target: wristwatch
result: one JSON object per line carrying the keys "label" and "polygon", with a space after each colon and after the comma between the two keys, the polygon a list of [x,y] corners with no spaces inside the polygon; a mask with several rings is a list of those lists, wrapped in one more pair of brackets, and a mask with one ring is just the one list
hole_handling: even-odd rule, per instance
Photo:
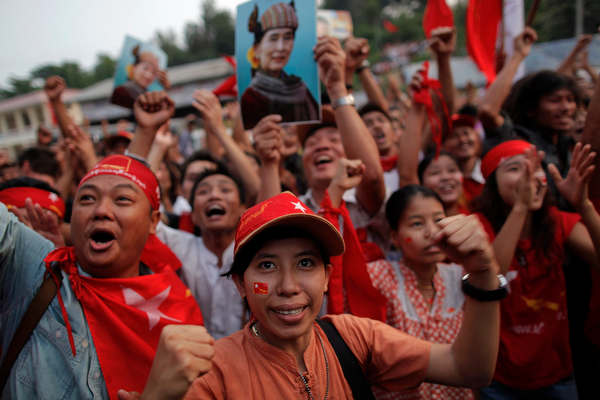
{"label": "wristwatch", "polygon": [[360,65],[356,68],[355,72],[358,74],[364,70],[365,69],[370,67],[370,62],[367,60],[369,59],[366,59],[362,61]]}
{"label": "wristwatch", "polygon": [[508,293],[508,282],[504,275],[500,274],[497,275],[499,282],[499,288],[492,290],[485,290],[478,288],[474,286],[468,281],[470,274],[466,273],[462,278],[462,290],[464,294],[476,300],[484,302],[497,301],[507,297]]}
{"label": "wristwatch", "polygon": [[352,94],[348,94],[344,96],[336,99],[332,101],[332,107],[335,111],[338,107],[349,105],[354,106],[355,104],[354,96]]}

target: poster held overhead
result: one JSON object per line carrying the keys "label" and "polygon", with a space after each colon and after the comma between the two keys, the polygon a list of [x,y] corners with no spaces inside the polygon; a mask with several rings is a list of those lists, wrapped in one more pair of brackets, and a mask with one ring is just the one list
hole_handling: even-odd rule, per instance
{"label": "poster held overhead", "polygon": [[283,123],[298,124],[320,121],[320,90],[317,64],[314,59],[313,49],[317,43],[316,28],[316,6],[314,0],[304,0],[295,4],[293,0],[254,0],[238,6],[236,24],[236,56],[238,85],[243,122],[245,129],[251,129],[264,117],[271,114],[281,115]]}
{"label": "poster held overhead", "polygon": [[167,63],[167,56],[160,48],[149,43],[143,42],[131,36],[126,36],[120,56],[116,67],[114,83],[114,89],[111,98],[111,103],[128,108],[133,108],[133,104],[138,96],[148,91],[155,91],[167,89],[169,85],[165,70]]}

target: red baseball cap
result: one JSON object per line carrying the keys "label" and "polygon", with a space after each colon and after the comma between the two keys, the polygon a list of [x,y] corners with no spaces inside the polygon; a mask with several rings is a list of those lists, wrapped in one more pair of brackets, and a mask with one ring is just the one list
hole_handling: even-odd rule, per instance
{"label": "red baseball cap", "polygon": [[254,237],[268,229],[281,226],[297,228],[314,238],[330,256],[341,255],[345,251],[344,241],[339,231],[329,221],[315,213],[290,192],[284,192],[255,205],[246,211],[242,216],[236,232],[235,240],[234,255],[238,254]]}

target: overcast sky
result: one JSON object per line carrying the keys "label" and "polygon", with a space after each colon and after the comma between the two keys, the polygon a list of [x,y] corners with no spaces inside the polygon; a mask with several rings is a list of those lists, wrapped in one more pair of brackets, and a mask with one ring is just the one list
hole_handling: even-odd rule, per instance
{"label": "overcast sky", "polygon": [[[6,87],[10,76],[27,77],[30,71],[36,67],[48,63],[58,63],[68,60],[78,61],[85,69],[94,66],[97,52],[105,52],[114,57],[118,55],[125,35],[129,34],[143,40],[150,40],[156,30],[174,29],[180,40],[184,24],[189,21],[197,21],[200,13],[200,0],[107,0],[95,1],[73,0],[0,0],[0,13],[2,20],[0,27],[0,48],[2,52],[0,59],[0,86]],[[216,0],[217,8],[227,8],[235,12],[235,6],[246,0]]]}

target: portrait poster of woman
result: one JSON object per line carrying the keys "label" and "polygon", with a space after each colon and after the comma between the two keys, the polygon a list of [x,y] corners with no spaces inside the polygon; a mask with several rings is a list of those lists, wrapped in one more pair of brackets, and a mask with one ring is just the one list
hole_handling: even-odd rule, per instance
{"label": "portrait poster of woman", "polygon": [[313,49],[317,42],[316,29],[316,5],[314,0],[254,0],[237,6],[236,31],[236,54],[238,87],[244,125],[245,129],[251,129],[266,115],[281,114],[283,123],[313,123],[320,120],[320,92],[318,70],[313,53]]}
{"label": "portrait poster of woman", "polygon": [[126,36],[116,68],[114,83],[114,89],[111,98],[111,103],[128,108],[133,108],[133,103],[138,96],[148,91],[155,91],[167,89],[169,85],[165,70],[167,63],[167,56],[160,48],[149,43],[145,43],[131,36]]}

